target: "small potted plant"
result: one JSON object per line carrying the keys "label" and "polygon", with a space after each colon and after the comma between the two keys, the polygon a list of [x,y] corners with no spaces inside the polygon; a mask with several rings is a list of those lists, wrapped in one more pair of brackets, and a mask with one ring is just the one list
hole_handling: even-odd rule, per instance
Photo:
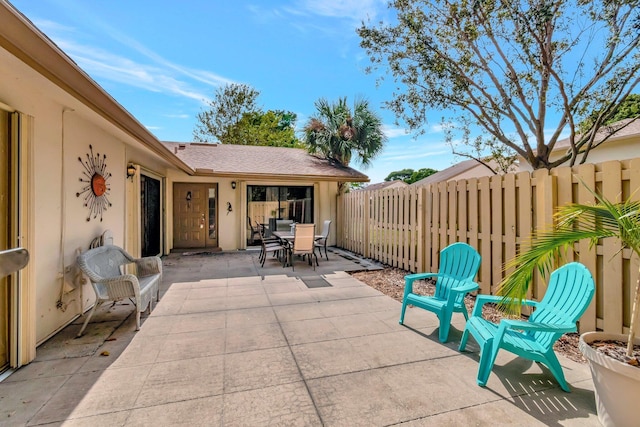
{"label": "small potted plant", "polygon": [[[524,300],[534,272],[538,270],[544,276],[549,273],[556,259],[562,260],[567,251],[573,249],[573,244],[583,239],[589,239],[593,249],[600,239],[616,238],[622,246],[631,249],[633,257],[640,257],[640,202],[629,200],[615,204],[590,189],[597,202],[592,205],[570,204],[558,209],[553,227],[536,233],[515,258],[507,263],[507,268],[513,268],[500,285],[499,293],[505,297],[503,305],[509,312],[520,306],[508,302]],[[635,337],[640,300],[640,274],[639,270],[633,302],[629,334],[606,334],[602,332],[589,332],[581,335],[579,345],[580,350],[589,362],[594,384],[598,416],[603,425],[621,426],[638,424],[637,400],[640,395],[639,340]],[[623,348],[616,351],[603,352],[602,349],[612,349],[616,346]]]}

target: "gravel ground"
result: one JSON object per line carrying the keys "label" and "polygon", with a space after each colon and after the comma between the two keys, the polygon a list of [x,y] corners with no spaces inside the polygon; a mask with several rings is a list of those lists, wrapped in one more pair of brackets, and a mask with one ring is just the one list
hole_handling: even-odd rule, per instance
{"label": "gravel ground", "polygon": [[[352,276],[383,293],[401,302],[404,290],[404,277],[408,272],[395,268],[387,267],[382,270],[354,272]],[[583,363],[587,362],[578,349],[579,334],[575,333],[564,334],[555,344],[554,348],[557,353],[562,354],[566,357],[577,362]],[[430,281],[416,281],[413,288],[414,292],[425,295],[433,295],[435,287]],[[494,306],[487,304],[483,307],[483,317],[494,322],[498,322],[503,316]],[[475,296],[466,296],[465,303],[470,314],[472,310],[475,302]]]}

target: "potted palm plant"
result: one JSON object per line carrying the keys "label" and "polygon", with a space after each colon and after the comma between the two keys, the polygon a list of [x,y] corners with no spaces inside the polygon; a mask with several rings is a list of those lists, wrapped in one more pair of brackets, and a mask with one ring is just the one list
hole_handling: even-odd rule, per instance
{"label": "potted palm plant", "polygon": [[[544,276],[549,273],[555,260],[562,260],[567,251],[573,249],[573,244],[583,239],[589,239],[593,248],[600,239],[615,238],[625,247],[631,249],[633,256],[640,257],[640,202],[629,200],[615,204],[590,189],[596,200],[594,205],[570,204],[562,207],[556,212],[554,225],[549,229],[535,233],[515,258],[507,263],[507,268],[513,268],[500,285],[499,294],[504,296],[503,307],[512,313],[526,295],[533,273],[537,270]],[[594,383],[598,417],[603,424],[616,426],[637,425],[637,399],[640,394],[640,369],[637,365],[640,351],[634,349],[640,342],[635,336],[640,300],[640,274],[639,270],[634,297],[629,331],[628,335],[590,332],[581,335],[579,345],[580,350],[589,362]],[[626,351],[610,352],[621,357],[613,357],[595,349],[593,343],[599,347],[626,346]]]}

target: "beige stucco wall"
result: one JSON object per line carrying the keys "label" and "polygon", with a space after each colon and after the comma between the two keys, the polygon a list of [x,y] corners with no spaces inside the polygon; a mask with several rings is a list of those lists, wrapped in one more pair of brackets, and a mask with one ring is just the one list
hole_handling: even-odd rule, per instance
{"label": "beige stucco wall", "polygon": [[[322,224],[325,219],[331,219],[333,224],[328,245],[335,244],[335,231],[337,192],[337,183],[326,181],[300,180],[291,181],[283,180],[266,180],[252,179],[244,180],[236,178],[220,177],[195,177],[176,170],[168,171],[167,180],[167,200],[171,201],[173,196],[173,183],[185,182],[206,183],[216,183],[218,187],[218,224],[219,232],[218,243],[220,248],[225,251],[237,250],[246,248],[246,185],[268,185],[281,186],[285,185],[308,186],[314,186],[314,222],[319,233],[322,228]],[[166,251],[169,252],[173,246],[173,211],[171,207],[167,212],[167,220],[168,224],[165,242]],[[230,214],[226,212],[227,201],[232,204],[233,210]],[[236,190],[231,185],[232,181],[236,181]]]}
{"label": "beige stucco wall", "polygon": [[[613,138],[606,142],[601,146],[590,152],[587,158],[587,163],[597,164],[612,160],[623,160],[635,158],[640,156],[640,135],[634,135],[620,138]],[[532,171],[531,166],[520,159],[520,171]],[[552,152],[551,161],[558,159],[563,153],[562,149]],[[564,165],[568,165],[567,161]]]}
{"label": "beige stucco wall", "polygon": [[[33,204],[27,207],[34,217],[34,230],[28,230],[34,246],[29,248],[31,259],[29,267],[36,291],[35,314],[36,341],[40,343],[76,317],[94,301],[93,291],[88,284],[82,285],[72,277],[67,277],[70,285],[77,288],[64,295],[62,308],[56,307],[60,298],[65,268],[74,265],[78,251],[87,249],[92,239],[108,229],[113,233],[115,244],[124,246],[125,240],[127,202],[126,193],[126,166],[129,161],[144,164],[164,175],[168,165],[142,148],[134,148],[137,142],[4,50],[0,48],[0,103],[34,118],[31,153],[25,153],[33,157],[33,170],[27,171],[27,177],[33,188]],[[84,170],[77,157],[86,158],[91,143],[94,154],[106,154],[107,171],[111,173],[108,183],[110,188],[108,198],[112,205],[103,215],[103,220],[92,218],[87,222],[88,210],[76,195],[84,186],[79,180]]]}

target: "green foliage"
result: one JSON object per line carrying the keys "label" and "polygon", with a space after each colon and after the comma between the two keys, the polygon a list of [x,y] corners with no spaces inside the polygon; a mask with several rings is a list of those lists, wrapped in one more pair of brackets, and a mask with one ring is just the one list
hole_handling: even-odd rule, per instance
{"label": "green foliage", "polygon": [[429,168],[422,168],[416,171],[410,168],[406,168],[399,171],[395,171],[391,173],[383,180],[387,182],[390,181],[401,180],[408,184],[411,184],[438,172],[439,171]]}
{"label": "green foliage", "polygon": [[242,145],[250,145],[273,146],[297,148],[303,148],[304,144],[296,137],[295,130],[295,124],[296,116],[294,113],[270,110],[265,113],[259,112],[244,113],[239,122],[232,126],[229,130],[223,143]]}
{"label": "green foliage", "polygon": [[259,92],[247,85],[241,84],[229,84],[223,87],[219,87],[216,91],[213,100],[208,102],[208,108],[197,114],[197,122],[193,133],[194,141],[206,142],[211,141],[225,143],[232,143],[233,139],[232,130],[242,119],[244,114],[258,112],[257,100]]}
{"label": "green foliage", "polygon": [[[447,121],[456,133],[479,129],[483,132],[476,141],[482,152],[504,146],[521,156],[535,169],[555,167],[568,161],[571,165],[585,161],[590,151],[607,140],[592,141],[591,135],[614,116],[612,107],[621,103],[639,83],[640,57],[640,9],[638,0],[606,1],[562,0],[550,1],[514,0],[482,1],[436,0],[427,2],[416,0],[390,0],[390,7],[396,11],[396,20],[375,25],[363,24],[358,30],[362,46],[371,59],[370,73],[382,67],[381,79],[390,74],[397,84],[397,89],[386,106],[418,133],[424,133],[428,115],[432,109],[453,112]],[[561,134],[569,134],[570,149],[552,161],[550,155]],[[604,112],[584,133],[576,132],[578,123],[591,111]],[[553,123],[550,117],[558,117]],[[468,156],[478,158],[476,153]]]}
{"label": "green foliage", "polygon": [[368,166],[373,159],[381,152],[387,139],[382,130],[382,122],[380,117],[370,109],[368,101],[358,98],[354,103],[353,108],[348,107],[346,96],[333,103],[322,98],[315,102],[316,114],[310,118],[304,128],[305,140],[310,153],[319,153],[331,160],[348,167],[354,153],[363,166]]}
{"label": "green foliage", "polygon": [[[631,94],[621,103],[614,107],[611,117],[602,124],[607,125],[629,118],[640,118],[640,94]],[[598,120],[598,117],[602,115],[602,111],[593,111],[580,125],[580,131],[588,130],[592,126],[594,121]]]}
{"label": "green foliage", "polygon": [[418,170],[413,172],[409,178],[404,181],[408,184],[411,184],[438,172],[437,170],[429,168],[422,168]]}
{"label": "green foliage", "polygon": [[358,190],[366,187],[366,183],[360,182],[350,182],[345,186],[344,186],[343,190],[346,194],[353,190]]}
{"label": "green foliage", "polygon": [[640,117],[640,94],[631,94],[619,105],[617,106],[615,110],[612,118],[608,120],[605,124],[610,124],[622,120],[629,118],[636,118]]}
{"label": "green foliage", "polygon": [[[555,215],[554,227],[535,233],[519,252],[517,256],[506,264],[506,270],[512,269],[500,284],[499,293],[504,296],[504,306],[508,311],[517,312],[520,303],[525,297],[535,271],[539,271],[543,277],[549,274],[556,260],[562,261],[568,251],[572,251],[575,243],[584,239],[590,241],[592,249],[602,239],[613,238],[620,242],[622,246],[630,249],[636,256],[640,256],[640,202],[631,199],[618,203],[613,203],[597,193],[590,190],[598,202],[594,205],[570,204],[560,208]],[[635,325],[638,313],[639,291],[637,287],[635,294],[631,325]],[[634,327],[631,327],[629,343],[633,343]],[[515,305],[508,301],[518,301]],[[640,276],[637,284],[640,286]]]}
{"label": "green foliage", "polygon": [[213,100],[209,102],[209,108],[197,114],[197,122],[193,134],[195,140],[204,142],[214,140],[224,144],[273,146],[303,148],[303,143],[296,137],[295,130],[297,115],[289,111],[279,110],[269,110],[265,113],[256,105],[259,92],[247,85],[237,84],[229,84],[218,89]]}
{"label": "green foliage", "polygon": [[408,168],[398,171],[394,171],[389,174],[389,175],[383,180],[387,182],[390,181],[401,180],[406,182],[406,180],[410,178],[413,173],[416,172],[412,169]]}

